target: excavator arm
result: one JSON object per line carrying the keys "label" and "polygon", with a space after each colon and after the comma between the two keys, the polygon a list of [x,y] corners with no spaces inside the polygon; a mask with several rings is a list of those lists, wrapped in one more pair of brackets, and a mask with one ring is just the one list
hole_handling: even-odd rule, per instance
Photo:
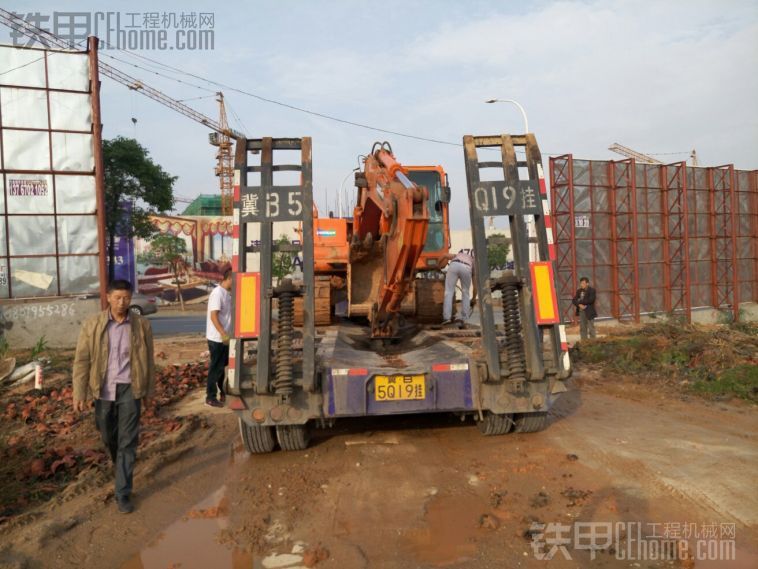
{"label": "excavator arm", "polygon": [[350,263],[362,264],[376,269],[362,272],[379,279],[379,287],[373,287],[372,302],[369,314],[372,338],[392,338],[399,332],[399,318],[400,306],[413,283],[417,263],[425,245],[429,219],[427,206],[428,194],[427,189],[412,182],[401,164],[396,160],[388,143],[375,143],[370,154],[365,158],[363,171],[355,177],[358,188],[358,202],[354,211],[353,238],[350,249]]}

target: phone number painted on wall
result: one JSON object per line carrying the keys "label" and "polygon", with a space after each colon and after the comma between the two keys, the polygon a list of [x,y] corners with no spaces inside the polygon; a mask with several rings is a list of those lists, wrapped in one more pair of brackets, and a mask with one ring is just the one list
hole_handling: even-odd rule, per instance
{"label": "phone number painted on wall", "polygon": [[33,305],[17,306],[10,308],[6,308],[2,310],[5,319],[11,321],[24,321],[28,320],[55,317],[67,318],[76,316],[75,303],[71,302],[62,302],[60,303],[51,303],[43,305]]}

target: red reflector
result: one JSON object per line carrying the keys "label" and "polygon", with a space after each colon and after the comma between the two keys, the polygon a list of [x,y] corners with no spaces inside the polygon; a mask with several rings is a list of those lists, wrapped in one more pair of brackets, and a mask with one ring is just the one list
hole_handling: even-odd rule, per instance
{"label": "red reflector", "polygon": [[231,396],[227,396],[227,405],[229,409],[236,410],[243,410],[247,408],[241,398]]}
{"label": "red reflector", "polygon": [[451,367],[450,364],[433,364],[432,367],[432,371],[444,372],[449,371]]}
{"label": "red reflector", "polygon": [[367,375],[369,371],[365,368],[353,368],[349,370],[348,375],[353,376],[360,376]]}

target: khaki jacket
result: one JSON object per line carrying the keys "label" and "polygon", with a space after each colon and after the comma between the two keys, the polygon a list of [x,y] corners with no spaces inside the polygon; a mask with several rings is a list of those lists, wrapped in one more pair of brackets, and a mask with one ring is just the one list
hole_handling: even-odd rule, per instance
{"label": "khaki jacket", "polygon": [[[76,350],[73,368],[73,401],[85,401],[90,398],[99,398],[108,366],[109,340],[107,332],[108,318],[108,309],[91,317],[82,324]],[[151,326],[148,319],[130,312],[131,336],[130,363],[133,395],[137,399],[152,395],[155,385],[153,338]]]}

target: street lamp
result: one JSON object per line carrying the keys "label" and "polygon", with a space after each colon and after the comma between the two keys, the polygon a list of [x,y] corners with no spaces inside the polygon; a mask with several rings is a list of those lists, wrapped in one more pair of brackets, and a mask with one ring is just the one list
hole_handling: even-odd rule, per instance
{"label": "street lamp", "polygon": [[[510,103],[516,106],[521,113],[524,121],[524,132],[525,134],[529,133],[528,121],[526,112],[522,105],[513,99],[491,99],[484,102],[487,103]],[[526,221],[527,231],[528,237],[536,237],[536,226],[534,216],[527,216]],[[536,243],[529,243],[530,259],[539,260],[537,245]],[[494,228],[494,222],[493,218],[490,218],[490,227]]]}
{"label": "street lamp", "polygon": [[524,132],[525,134],[529,132],[528,121],[527,116],[525,110],[521,104],[516,101],[512,99],[492,99],[484,101],[487,103],[510,103],[516,106],[520,111],[522,115],[524,122]]}

